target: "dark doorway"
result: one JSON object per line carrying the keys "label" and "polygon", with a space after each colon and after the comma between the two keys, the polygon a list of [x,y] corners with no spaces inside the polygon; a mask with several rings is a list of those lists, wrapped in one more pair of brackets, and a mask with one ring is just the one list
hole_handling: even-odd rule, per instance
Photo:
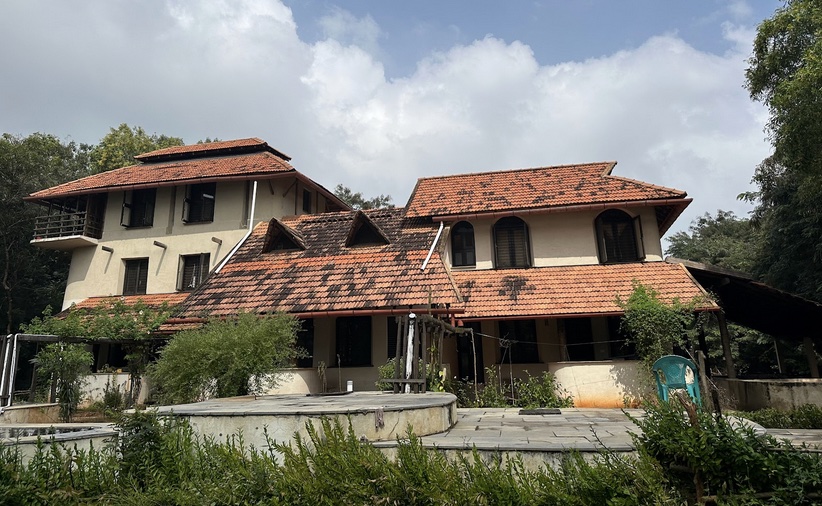
{"label": "dark doorway", "polygon": [[478,335],[481,327],[479,322],[468,322],[464,327],[474,329],[474,346],[472,348],[472,343],[471,336],[467,334],[457,336],[458,370],[460,380],[474,381],[474,348],[476,349],[476,357],[477,361],[476,365],[477,383],[484,383],[484,365],[483,360],[482,337]]}

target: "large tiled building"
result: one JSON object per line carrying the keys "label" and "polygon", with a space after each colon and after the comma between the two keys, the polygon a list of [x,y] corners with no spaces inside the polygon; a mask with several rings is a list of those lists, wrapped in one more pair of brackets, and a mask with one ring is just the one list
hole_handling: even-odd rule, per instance
{"label": "large tiled building", "polygon": [[[292,313],[305,321],[300,343],[309,350],[282,389],[309,392],[321,388],[316,368],[325,363],[327,377],[353,380],[357,389],[373,389],[378,367],[395,354],[396,318],[411,312],[429,312],[473,328],[483,339],[456,338],[444,341],[443,360],[452,376],[481,380],[484,367],[497,366],[504,377],[553,371],[581,405],[614,405],[631,392],[632,353],[618,333],[619,297],[628,297],[636,280],[656,289],[664,300],[689,300],[706,294],[683,266],[663,262],[660,238],[690,201],[685,192],[611,175],[616,163],[595,163],[426,178],[420,179],[405,208],[354,211],[288,165],[288,158],[257,139],[162,150],[137,157],[144,163],[38,192],[29,197],[63,213],[67,210],[104,218],[105,224],[96,233],[73,236],[45,234],[34,239],[38,245],[74,248],[66,305],[93,297],[134,293],[163,294],[181,301],[175,323],[195,322],[204,315],[229,315],[239,311]],[[153,222],[145,222],[149,206],[140,203],[144,191],[152,192]],[[717,308],[704,299],[704,310]]]}

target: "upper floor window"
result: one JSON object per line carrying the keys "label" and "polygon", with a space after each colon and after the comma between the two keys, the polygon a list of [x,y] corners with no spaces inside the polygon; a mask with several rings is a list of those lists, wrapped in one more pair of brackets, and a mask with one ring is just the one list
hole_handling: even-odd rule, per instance
{"label": "upper floor window", "polygon": [[123,295],[142,295],[147,293],[148,261],[147,257],[146,258],[136,259],[125,260],[125,272],[123,290]]}
{"label": "upper floor window", "polygon": [[307,189],[303,189],[302,207],[303,211],[307,213],[312,213],[312,192]]}
{"label": "upper floor window", "polygon": [[526,223],[518,217],[506,217],[497,221],[493,227],[493,231],[495,252],[495,267],[499,269],[506,268],[516,268],[531,267],[531,261],[528,228]]}
{"label": "upper floor window", "polygon": [[462,221],[458,223],[453,227],[451,236],[452,256],[452,265],[456,267],[469,266],[476,266],[474,231],[473,227],[470,223]]}
{"label": "upper floor window", "polygon": [[210,222],[214,220],[215,201],[216,183],[200,183],[187,186],[184,207],[183,221],[189,223]]}
{"label": "upper floor window", "polygon": [[127,191],[125,192],[121,215],[121,225],[127,227],[148,227],[153,225],[156,195],[156,188]]}
{"label": "upper floor window", "polygon": [[210,253],[202,253],[204,254],[188,255],[181,256],[180,269],[178,276],[178,290],[186,291],[195,289],[204,281],[208,274],[210,263]]}
{"label": "upper floor window", "polygon": [[599,258],[601,263],[633,262],[644,258],[644,251],[642,243],[642,236],[641,225],[639,216],[633,218],[622,210],[612,209],[601,213],[595,220]]}

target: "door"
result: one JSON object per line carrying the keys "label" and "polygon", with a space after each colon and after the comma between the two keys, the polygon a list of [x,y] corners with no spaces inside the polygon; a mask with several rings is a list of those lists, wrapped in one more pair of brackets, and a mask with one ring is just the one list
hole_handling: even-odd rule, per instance
{"label": "door", "polygon": [[478,383],[484,383],[484,365],[483,360],[482,337],[477,334],[480,332],[480,322],[468,322],[465,327],[474,329],[474,344],[472,347],[472,340],[470,335],[466,334],[457,336],[458,371],[460,380],[474,381],[474,358],[476,355],[476,371]]}

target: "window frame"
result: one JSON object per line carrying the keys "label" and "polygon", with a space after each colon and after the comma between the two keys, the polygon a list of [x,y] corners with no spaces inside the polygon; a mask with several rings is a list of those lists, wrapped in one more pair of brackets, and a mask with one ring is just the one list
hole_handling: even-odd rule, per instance
{"label": "window frame", "polygon": [[[203,283],[207,278],[210,271],[210,253],[198,253],[200,254],[180,255],[178,272],[177,291],[193,291]],[[194,262],[192,276],[194,280],[193,286],[188,286],[186,276],[187,264],[190,260]],[[199,282],[195,281],[199,274]]]}
{"label": "window frame", "polygon": [[312,213],[312,196],[313,192],[311,190],[303,188],[302,204],[302,208],[303,212],[310,214]]}
{"label": "window frame", "polygon": [[120,223],[122,227],[131,228],[139,228],[152,227],[156,208],[156,188],[149,188],[145,189],[137,189],[124,192]]}
{"label": "window frame", "polygon": [[[509,216],[500,219],[493,225],[492,232],[494,247],[494,269],[506,269],[529,268],[533,266],[533,261],[531,252],[529,228],[526,222],[517,216]],[[504,232],[507,237],[501,237]],[[518,238],[517,234],[522,234]],[[521,260],[518,256],[522,256]]]}
{"label": "window frame", "polygon": [[[612,208],[599,213],[595,219],[595,229],[597,249],[599,262],[603,264],[626,263],[637,262],[645,260],[644,241],[640,215],[632,216],[628,213],[620,209]],[[627,238],[623,237],[627,233]]]}
{"label": "window frame", "polygon": [[353,367],[373,367],[372,333],[373,323],[371,316],[347,316],[337,318],[335,324],[335,353],[340,357],[337,365],[342,368]]}
{"label": "window frame", "polygon": [[[149,260],[148,258],[136,258],[132,259],[124,259],[124,274],[122,295],[143,295],[147,294],[147,287]],[[136,269],[136,273],[132,274],[129,273]],[[129,278],[134,278],[133,281]]]}
{"label": "window frame", "polygon": [[210,223],[214,221],[216,205],[216,182],[207,182],[191,184],[186,186],[186,194],[183,205],[183,214],[182,221],[187,224]]}
{"label": "window frame", "polygon": [[451,263],[453,267],[476,267],[476,245],[474,229],[473,225],[469,222],[465,221],[460,221],[453,226],[451,230]]}
{"label": "window frame", "polygon": [[501,342],[499,349],[500,356],[499,363],[525,364],[540,363],[536,319],[523,319],[521,320],[500,320],[498,323],[499,335],[500,339],[508,339],[519,342],[511,344],[507,351],[503,348]]}

